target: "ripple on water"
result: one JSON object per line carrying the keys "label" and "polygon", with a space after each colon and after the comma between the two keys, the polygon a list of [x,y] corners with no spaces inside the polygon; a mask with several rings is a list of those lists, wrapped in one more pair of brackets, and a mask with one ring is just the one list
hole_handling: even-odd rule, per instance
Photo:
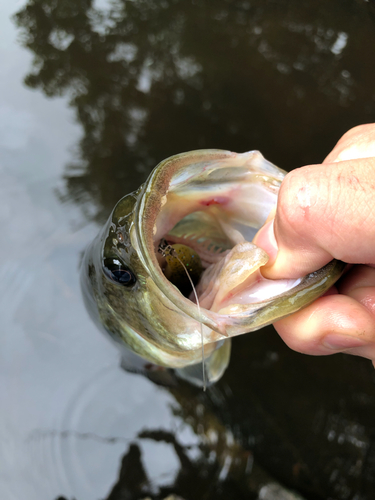
{"label": "ripple on water", "polygon": [[141,462],[147,476],[146,487],[147,492],[158,492],[158,484],[173,484],[174,479],[180,468],[180,464],[173,447],[170,443],[139,437],[141,432],[162,430],[174,434],[178,432],[178,441],[189,450],[192,459],[196,454],[200,440],[189,427],[173,411],[178,405],[172,395],[165,389],[157,386],[142,376],[127,373],[116,367],[109,367],[101,370],[87,382],[81,385],[70,399],[60,421],[58,428],[34,433],[29,442],[32,461],[40,464],[39,470],[44,470],[49,479],[57,476],[64,495],[82,500],[92,500],[98,498],[106,498],[117,480],[122,460],[134,444],[139,449]]}

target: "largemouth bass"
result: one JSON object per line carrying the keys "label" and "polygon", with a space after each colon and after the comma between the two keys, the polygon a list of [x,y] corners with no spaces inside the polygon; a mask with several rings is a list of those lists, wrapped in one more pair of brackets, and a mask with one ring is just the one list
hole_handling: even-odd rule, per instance
{"label": "largemouth bass", "polygon": [[[81,282],[86,305],[95,320],[125,352],[125,366],[139,371],[155,367],[174,368],[181,376],[199,384],[201,379],[199,367],[202,360],[202,343],[209,384],[219,379],[228,365],[230,356],[230,337],[259,329],[306,306],[325,292],[342,274],[345,264],[334,260],[321,269],[299,279],[285,280],[266,280],[259,270],[268,260],[267,253],[250,242],[275,206],[280,185],[286,172],[267,161],[257,150],[241,154],[218,150],[199,150],[173,156],[161,162],[141,187],[118,202],[103,229],[85,252],[82,265]],[[200,307],[196,303],[187,272],[196,286]]]}

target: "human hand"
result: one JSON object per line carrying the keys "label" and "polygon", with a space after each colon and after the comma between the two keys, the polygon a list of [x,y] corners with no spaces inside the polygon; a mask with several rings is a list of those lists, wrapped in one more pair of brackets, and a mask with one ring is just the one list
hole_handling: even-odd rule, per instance
{"label": "human hand", "polygon": [[280,189],[276,212],[256,236],[255,242],[270,255],[269,263],[262,268],[262,275],[271,279],[300,277],[321,267],[334,258],[354,265],[326,294],[304,309],[275,323],[275,328],[286,343],[295,351],[315,355],[325,355],[343,351],[375,360],[375,123],[352,128],[342,137],[321,165],[307,166],[294,170],[285,177]]}

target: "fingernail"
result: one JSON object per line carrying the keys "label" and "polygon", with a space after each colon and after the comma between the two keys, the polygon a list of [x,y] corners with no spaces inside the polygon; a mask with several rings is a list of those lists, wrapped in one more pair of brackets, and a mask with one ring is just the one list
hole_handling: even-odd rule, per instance
{"label": "fingernail", "polygon": [[265,251],[269,256],[268,265],[273,263],[276,258],[278,251],[278,246],[275,238],[274,229],[274,219],[273,219],[265,225],[257,234],[255,240],[254,238],[254,243]]}
{"label": "fingernail", "polygon": [[357,347],[361,347],[369,343],[366,340],[361,338],[343,334],[329,334],[323,339],[322,345],[328,348],[333,350],[338,351],[349,349]]}

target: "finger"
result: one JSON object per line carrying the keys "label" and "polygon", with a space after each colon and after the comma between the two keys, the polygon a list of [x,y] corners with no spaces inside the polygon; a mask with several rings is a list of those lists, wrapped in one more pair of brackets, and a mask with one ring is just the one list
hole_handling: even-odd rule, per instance
{"label": "finger", "polygon": [[354,299],[366,308],[373,316],[375,319],[375,268],[367,266],[362,265],[358,266],[354,266],[347,274],[337,285],[339,292],[344,294]]}
{"label": "finger", "polygon": [[275,323],[275,328],[289,347],[298,352],[313,355],[326,355],[341,352],[346,352],[375,360],[375,318],[368,309],[351,297],[335,294],[322,297],[306,308],[286,318]]}
{"label": "finger", "polygon": [[371,123],[371,124],[360,125],[351,129],[343,135],[331,152],[326,158],[323,163],[330,163],[355,159],[374,157],[375,155],[375,124]]}
{"label": "finger", "polygon": [[[334,258],[350,263],[375,263],[375,254],[373,250],[375,239],[375,212],[373,208],[375,192],[375,158],[369,158],[324,165],[308,166],[293,171],[286,176],[280,188],[276,214],[273,227],[271,223],[263,227],[256,236],[255,243],[265,249],[270,255],[269,263],[261,271],[269,279],[287,278],[296,278],[318,269]],[[274,229],[274,241],[270,233]]]}
{"label": "finger", "polygon": [[351,291],[349,296],[358,302],[368,310],[372,315],[375,320],[375,286],[371,287],[367,286],[365,287],[360,287],[356,288]]}
{"label": "finger", "polygon": [[371,287],[375,286],[375,268],[365,265],[355,265],[349,270],[343,278],[341,278],[337,284],[337,287],[340,294],[350,295],[356,288],[367,287]]}

